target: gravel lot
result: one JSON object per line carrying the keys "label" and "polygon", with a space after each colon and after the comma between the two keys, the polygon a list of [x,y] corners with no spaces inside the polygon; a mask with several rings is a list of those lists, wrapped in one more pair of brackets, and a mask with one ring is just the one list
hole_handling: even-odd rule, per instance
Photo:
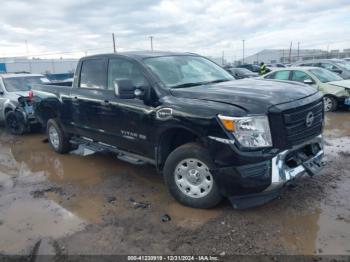
{"label": "gravel lot", "polygon": [[311,178],[306,176],[299,180],[283,194],[281,198],[261,207],[247,210],[234,210],[227,201],[213,210],[198,210],[181,206],[168,194],[161,178],[151,166],[135,166],[119,161],[113,155],[97,154],[84,157],[77,155],[59,155],[53,152],[43,135],[34,134],[18,137],[8,135],[1,127],[0,137],[0,253],[7,254],[151,254],[275,254],[350,254],[350,112],[336,112],[327,115],[325,135],[326,139],[326,154],[327,166],[319,176]]}

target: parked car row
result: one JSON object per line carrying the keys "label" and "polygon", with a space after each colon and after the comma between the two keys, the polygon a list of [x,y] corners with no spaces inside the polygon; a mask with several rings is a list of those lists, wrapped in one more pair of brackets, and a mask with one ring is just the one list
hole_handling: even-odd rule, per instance
{"label": "parked car row", "polygon": [[338,74],[344,79],[350,79],[350,64],[348,61],[340,59],[321,59],[317,60],[310,60],[299,62],[294,64],[294,66],[309,66],[320,67],[328,70]]}
{"label": "parked car row", "polygon": [[316,67],[290,67],[276,70],[267,74],[262,77],[266,79],[271,79],[289,81],[293,81],[303,83],[309,85],[317,90],[321,91],[324,95],[324,103],[325,111],[334,111],[340,106],[350,106],[350,80],[345,80],[336,74],[322,68]]}
{"label": "parked car row", "polygon": [[[317,90],[321,91],[324,95],[324,103],[325,111],[334,111],[341,107],[350,107],[350,80],[343,80],[346,79],[350,79],[350,64],[346,57],[345,59],[328,59],[310,60],[299,62],[294,65],[272,64],[267,64],[268,72],[262,77],[265,79],[273,79],[283,81],[293,81],[309,85]],[[253,77],[252,72],[250,73],[240,74],[238,68],[226,68],[234,77],[238,79],[250,77]],[[257,65],[247,64],[238,66],[241,68],[250,69],[259,72],[259,68]]]}

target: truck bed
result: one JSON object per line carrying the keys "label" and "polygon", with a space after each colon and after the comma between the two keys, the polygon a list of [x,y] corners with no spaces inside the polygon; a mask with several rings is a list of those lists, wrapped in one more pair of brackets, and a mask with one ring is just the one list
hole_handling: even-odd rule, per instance
{"label": "truck bed", "polygon": [[33,85],[32,89],[34,93],[34,96],[36,91],[50,93],[55,95],[59,98],[60,94],[68,94],[71,92],[72,86],[73,85],[68,86],[64,85],[60,85],[54,84],[56,85],[50,84],[44,84],[46,85],[40,84],[36,84],[38,85]]}

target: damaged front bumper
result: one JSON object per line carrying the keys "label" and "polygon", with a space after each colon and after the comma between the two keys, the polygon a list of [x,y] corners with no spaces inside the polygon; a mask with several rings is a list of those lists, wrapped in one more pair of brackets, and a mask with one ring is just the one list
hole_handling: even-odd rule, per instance
{"label": "damaged front bumper", "polygon": [[265,189],[262,192],[228,197],[234,207],[239,209],[248,208],[264,204],[279,196],[285,188],[286,184],[300,176],[306,173],[311,176],[318,174],[324,166],[324,162],[322,161],[324,154],[323,146],[324,148],[323,136],[320,135],[307,142],[284,151],[275,156],[271,161],[271,167],[270,171],[271,179],[271,184]]}

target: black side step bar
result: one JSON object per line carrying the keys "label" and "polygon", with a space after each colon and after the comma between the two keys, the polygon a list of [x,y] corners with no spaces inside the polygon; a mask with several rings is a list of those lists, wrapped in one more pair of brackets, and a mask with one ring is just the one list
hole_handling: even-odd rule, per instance
{"label": "black side step bar", "polygon": [[155,160],[148,158],[132,153],[122,150],[118,149],[117,147],[100,142],[94,141],[90,139],[81,137],[72,137],[70,141],[71,144],[77,145],[92,151],[95,152],[112,152],[116,154],[118,159],[137,165],[143,165],[147,163],[150,164],[155,165]]}

